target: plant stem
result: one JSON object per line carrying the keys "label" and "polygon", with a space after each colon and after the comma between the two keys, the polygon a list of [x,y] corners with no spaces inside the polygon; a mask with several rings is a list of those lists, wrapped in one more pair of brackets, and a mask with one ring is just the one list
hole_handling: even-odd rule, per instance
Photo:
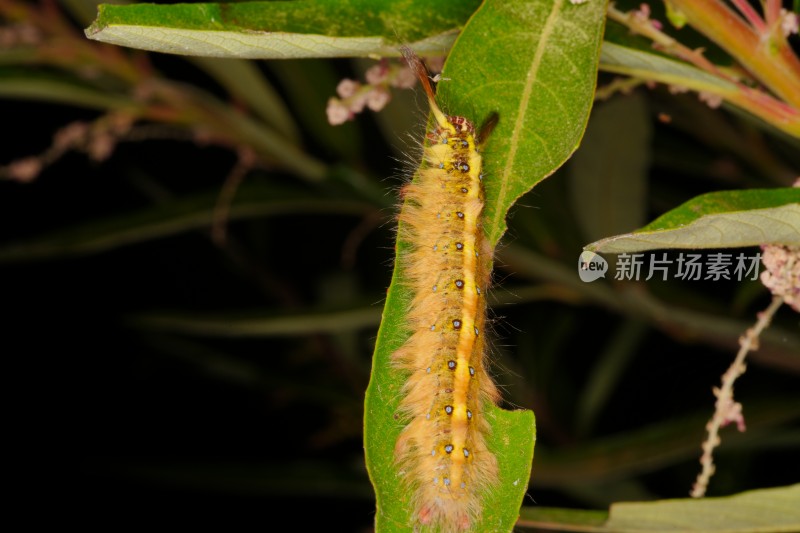
{"label": "plant stem", "polygon": [[654,26],[650,20],[641,20],[631,14],[632,12],[623,12],[616,9],[613,5],[609,5],[607,12],[610,19],[620,23],[630,28],[632,32],[639,34],[653,41],[654,46],[696,66],[697,67],[710,73],[734,81],[726,76],[712,63],[705,58],[701,52],[690,49]]}
{"label": "plant stem", "polygon": [[767,29],[767,26],[764,21],[752,7],[747,0],[731,0],[731,1],[758,33],[766,33]]}
{"label": "plant stem", "polygon": [[741,405],[733,401],[733,386],[736,379],[746,371],[744,360],[748,352],[758,348],[758,339],[761,333],[769,324],[776,311],[783,302],[783,298],[779,296],[774,296],[768,308],[758,315],[758,321],[740,340],[740,348],[734,361],[722,377],[722,387],[713,391],[717,399],[715,405],[715,412],[706,426],[709,435],[702,445],[703,453],[700,461],[702,468],[690,493],[692,497],[697,498],[704,496],[710,479],[715,470],[713,459],[713,449],[721,443],[718,433],[721,427],[732,421],[737,421],[740,431],[744,431],[744,422],[741,412]]}
{"label": "plant stem", "polygon": [[781,0],[766,0],[766,2],[761,1],[764,6],[765,15],[767,26],[772,27],[779,21],[781,10]]}
{"label": "plant stem", "polygon": [[688,23],[723,48],[765,85],[777,95],[796,108],[800,108],[800,61],[789,46],[783,34],[770,28],[763,33],[752,27],[720,0],[666,0],[678,11],[684,15]]}

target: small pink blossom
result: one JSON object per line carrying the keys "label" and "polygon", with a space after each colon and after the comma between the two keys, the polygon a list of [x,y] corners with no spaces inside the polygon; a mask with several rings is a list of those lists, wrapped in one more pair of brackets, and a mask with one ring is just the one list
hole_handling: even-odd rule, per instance
{"label": "small pink blossom", "polygon": [[706,103],[710,108],[715,109],[719,107],[723,103],[723,98],[719,95],[715,94],[705,91],[698,92],[698,97],[700,101]]}
{"label": "small pink blossom", "polygon": [[76,121],[65,126],[57,131],[54,137],[53,147],[59,150],[66,150],[84,143],[89,133],[89,124],[84,122]]}
{"label": "small pink blossom", "polygon": [[651,11],[649,4],[641,3],[639,9],[632,12],[633,18],[638,22],[643,23],[647,23],[650,17]]}
{"label": "small pink blossom", "polygon": [[127,113],[114,113],[108,116],[108,131],[116,136],[121,137],[128,134],[131,130],[135,121],[135,117]]}
{"label": "small pink blossom", "polygon": [[331,97],[328,101],[326,112],[329,124],[334,125],[340,125],[352,119],[353,115],[347,107],[343,105],[341,101],[335,98]]}
{"label": "small pink blossom", "polygon": [[345,78],[339,82],[336,91],[340,98],[348,98],[355,94],[362,85],[357,81]]}
{"label": "small pink blossom", "polygon": [[381,110],[391,100],[391,94],[386,88],[380,87],[376,87],[367,94],[366,104],[369,109],[376,112]]}
{"label": "small pink blossom", "polygon": [[789,37],[790,35],[799,33],[800,22],[797,13],[789,12],[785,9],[781,9],[780,19],[781,29],[785,37]]}
{"label": "small pink blossom", "polygon": [[38,176],[42,169],[42,163],[38,158],[32,157],[18,160],[11,163],[8,168],[8,173],[10,178],[23,183],[27,183],[32,181]]}
{"label": "small pink blossom", "polygon": [[663,29],[663,25],[660,21],[650,18],[652,13],[649,5],[645,3],[640,4],[639,9],[631,11],[629,15],[631,18],[632,30],[634,26],[646,27],[649,26],[659,31]]}
{"label": "small pink blossom", "polygon": [[377,85],[385,82],[389,73],[388,65],[383,61],[369,68],[365,73],[365,79],[369,85]]}
{"label": "small pink blossom", "polygon": [[412,87],[416,81],[416,75],[407,65],[391,64],[387,60],[383,60],[365,71],[365,83],[349,79],[344,79],[340,81],[336,89],[339,98],[331,98],[328,102],[326,111],[329,123],[333,125],[338,125],[353,119],[355,115],[367,108],[373,111],[378,111],[384,108],[391,99],[390,87],[405,88]]}
{"label": "small pink blossom", "polygon": [[789,246],[769,245],[763,247],[762,261],[766,269],[760,276],[761,283],[774,295],[782,297],[784,302],[793,309],[800,313],[800,246]]}
{"label": "small pink blossom", "polygon": [[723,427],[731,423],[736,423],[737,429],[738,431],[742,432],[746,431],[746,425],[742,409],[742,403],[733,401],[729,397],[722,407],[724,412],[722,412],[723,418],[720,426]]}
{"label": "small pink blossom", "polygon": [[112,135],[106,132],[103,132],[93,137],[87,148],[87,151],[92,160],[99,162],[106,160],[112,153],[116,145],[117,139]]}
{"label": "small pink blossom", "polygon": [[680,94],[689,92],[688,88],[684,86],[674,84],[670,84],[668,87],[670,94]]}

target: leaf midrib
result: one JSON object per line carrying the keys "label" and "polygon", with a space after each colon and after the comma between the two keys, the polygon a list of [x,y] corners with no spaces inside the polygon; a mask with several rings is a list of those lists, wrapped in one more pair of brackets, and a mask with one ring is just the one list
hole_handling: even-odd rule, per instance
{"label": "leaf midrib", "polygon": [[532,59],[518,108],[510,141],[510,147],[508,157],[502,173],[501,185],[495,205],[490,242],[495,245],[505,231],[503,221],[505,213],[499,206],[505,205],[511,173],[514,165],[526,114],[534,84],[537,80],[539,68],[550,37],[565,0],[556,0],[545,22]]}

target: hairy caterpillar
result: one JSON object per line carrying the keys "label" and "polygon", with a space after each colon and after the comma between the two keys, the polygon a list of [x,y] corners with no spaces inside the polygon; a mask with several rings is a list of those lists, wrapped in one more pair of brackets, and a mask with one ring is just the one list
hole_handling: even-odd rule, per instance
{"label": "hairy caterpillar", "polygon": [[483,414],[483,402],[498,400],[499,394],[484,366],[485,351],[486,291],[490,279],[491,251],[481,223],[484,204],[481,143],[497,121],[494,114],[477,135],[472,123],[464,117],[445,115],[438,106],[424,65],[410,49],[403,48],[403,56],[421,82],[428,98],[433,118],[433,128],[426,135],[422,166],[416,179],[404,188],[405,206],[400,216],[400,237],[412,246],[402,263],[415,293],[407,316],[412,334],[403,346],[393,354],[393,364],[409,373],[400,410],[409,422],[396,443],[395,456],[411,496],[415,519],[424,530],[446,533],[470,530],[481,515],[481,494],[497,483],[497,460],[486,446],[485,437],[488,426]]}

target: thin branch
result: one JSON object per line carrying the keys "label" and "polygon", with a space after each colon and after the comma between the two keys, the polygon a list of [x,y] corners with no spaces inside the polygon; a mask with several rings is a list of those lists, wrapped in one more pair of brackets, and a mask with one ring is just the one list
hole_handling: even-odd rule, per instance
{"label": "thin branch", "polygon": [[253,167],[256,161],[256,157],[253,151],[247,147],[243,147],[238,152],[238,160],[226,178],[219,195],[218,200],[213,210],[211,232],[211,237],[215,244],[221,247],[224,247],[227,235],[227,224],[231,205],[238,190],[246,175]]}
{"label": "thin branch", "polygon": [[[739,63],[775,94],[793,107],[800,108],[800,61],[779,27],[769,28],[767,33],[761,33],[721,0],[670,0],[670,4],[674,9],[682,14],[688,24],[725,50]],[[772,3],[765,8],[773,10]]]}
{"label": "thin branch", "polygon": [[767,27],[762,18],[749,3],[748,0],[730,0],[734,5],[742,14],[758,33],[763,34],[767,33]]}
{"label": "thin branch", "polygon": [[780,0],[766,0],[764,5],[764,9],[766,21],[767,26],[771,27],[778,23],[780,19],[781,15],[782,4]]}
{"label": "thin branch", "polygon": [[607,11],[609,18],[626,26],[634,33],[641,35],[651,40],[656,48],[690,63],[704,71],[735,83],[738,81],[724,72],[703,56],[701,49],[693,50],[682,44],[659,29],[649,17],[649,12],[634,11],[628,12],[622,12],[610,4]]}
{"label": "thin branch", "polygon": [[720,444],[719,429],[731,422],[736,422],[739,431],[745,431],[745,426],[741,404],[733,400],[733,386],[736,379],[745,372],[746,368],[744,362],[747,352],[758,350],[758,339],[761,333],[769,324],[776,311],[783,302],[783,298],[779,296],[774,296],[768,308],[758,315],[758,321],[740,340],[740,348],[733,363],[723,375],[721,388],[714,388],[713,392],[717,399],[715,403],[715,412],[706,426],[709,435],[702,446],[703,452],[700,460],[702,468],[690,493],[692,497],[697,498],[704,496],[710,479],[716,470],[713,461],[713,449]]}

